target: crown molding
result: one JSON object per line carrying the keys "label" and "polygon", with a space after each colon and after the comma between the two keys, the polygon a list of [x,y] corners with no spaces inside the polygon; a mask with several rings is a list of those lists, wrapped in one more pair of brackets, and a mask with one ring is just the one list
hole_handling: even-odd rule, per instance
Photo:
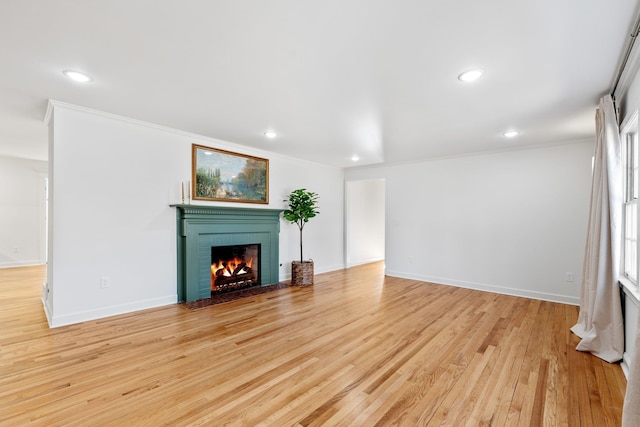
{"label": "crown molding", "polygon": [[86,107],[59,101],[53,99],[49,99],[46,113],[43,120],[46,125],[48,125],[53,116],[55,108],[61,108],[85,113],[140,126],[164,132],[169,133],[196,141],[200,144],[213,146],[244,154],[268,158],[278,158],[290,160],[294,160],[298,163],[304,163],[312,165],[319,165],[325,167],[345,171],[343,167],[320,163],[305,159],[301,159],[286,155],[253,147],[198,134],[148,122],[98,110]]}

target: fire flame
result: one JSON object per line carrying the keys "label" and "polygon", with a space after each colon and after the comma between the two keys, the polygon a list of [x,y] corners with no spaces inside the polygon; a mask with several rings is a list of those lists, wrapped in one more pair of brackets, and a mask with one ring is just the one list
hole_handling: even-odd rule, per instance
{"label": "fire flame", "polygon": [[[245,263],[247,268],[252,268],[253,257],[246,260],[238,257],[234,257],[234,258],[226,260],[220,260],[217,262],[211,264],[211,272],[214,277],[219,270],[223,270],[222,276],[232,277],[234,272],[239,265]],[[235,273],[236,275],[249,273],[244,268]]]}

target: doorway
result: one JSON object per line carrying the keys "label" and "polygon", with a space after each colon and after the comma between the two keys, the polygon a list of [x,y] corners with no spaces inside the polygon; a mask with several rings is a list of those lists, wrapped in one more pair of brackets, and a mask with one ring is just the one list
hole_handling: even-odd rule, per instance
{"label": "doorway", "polygon": [[346,266],[349,267],[384,260],[385,256],[385,212],[386,208],[385,179],[375,179],[371,180],[347,181],[345,191],[345,223],[346,237],[345,242]]}

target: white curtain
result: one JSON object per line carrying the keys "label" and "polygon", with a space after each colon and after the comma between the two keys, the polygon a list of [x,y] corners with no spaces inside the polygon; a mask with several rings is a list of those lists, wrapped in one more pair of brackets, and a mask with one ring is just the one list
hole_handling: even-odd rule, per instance
{"label": "white curtain", "polygon": [[601,98],[596,114],[596,143],[588,227],[583,269],[579,321],[570,329],[582,339],[576,349],[582,351],[587,351],[610,363],[618,361],[622,358],[624,347],[624,331],[618,282],[621,226],[622,183],[619,132],[614,104],[611,95]]}

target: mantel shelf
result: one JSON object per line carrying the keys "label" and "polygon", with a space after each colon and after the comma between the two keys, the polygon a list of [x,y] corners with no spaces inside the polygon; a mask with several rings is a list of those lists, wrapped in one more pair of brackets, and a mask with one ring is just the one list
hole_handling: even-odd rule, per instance
{"label": "mantel shelf", "polygon": [[187,204],[171,204],[170,206],[191,214],[203,214],[226,215],[238,215],[261,216],[270,216],[275,215],[279,216],[283,209],[252,208],[240,207],[219,206]]}

